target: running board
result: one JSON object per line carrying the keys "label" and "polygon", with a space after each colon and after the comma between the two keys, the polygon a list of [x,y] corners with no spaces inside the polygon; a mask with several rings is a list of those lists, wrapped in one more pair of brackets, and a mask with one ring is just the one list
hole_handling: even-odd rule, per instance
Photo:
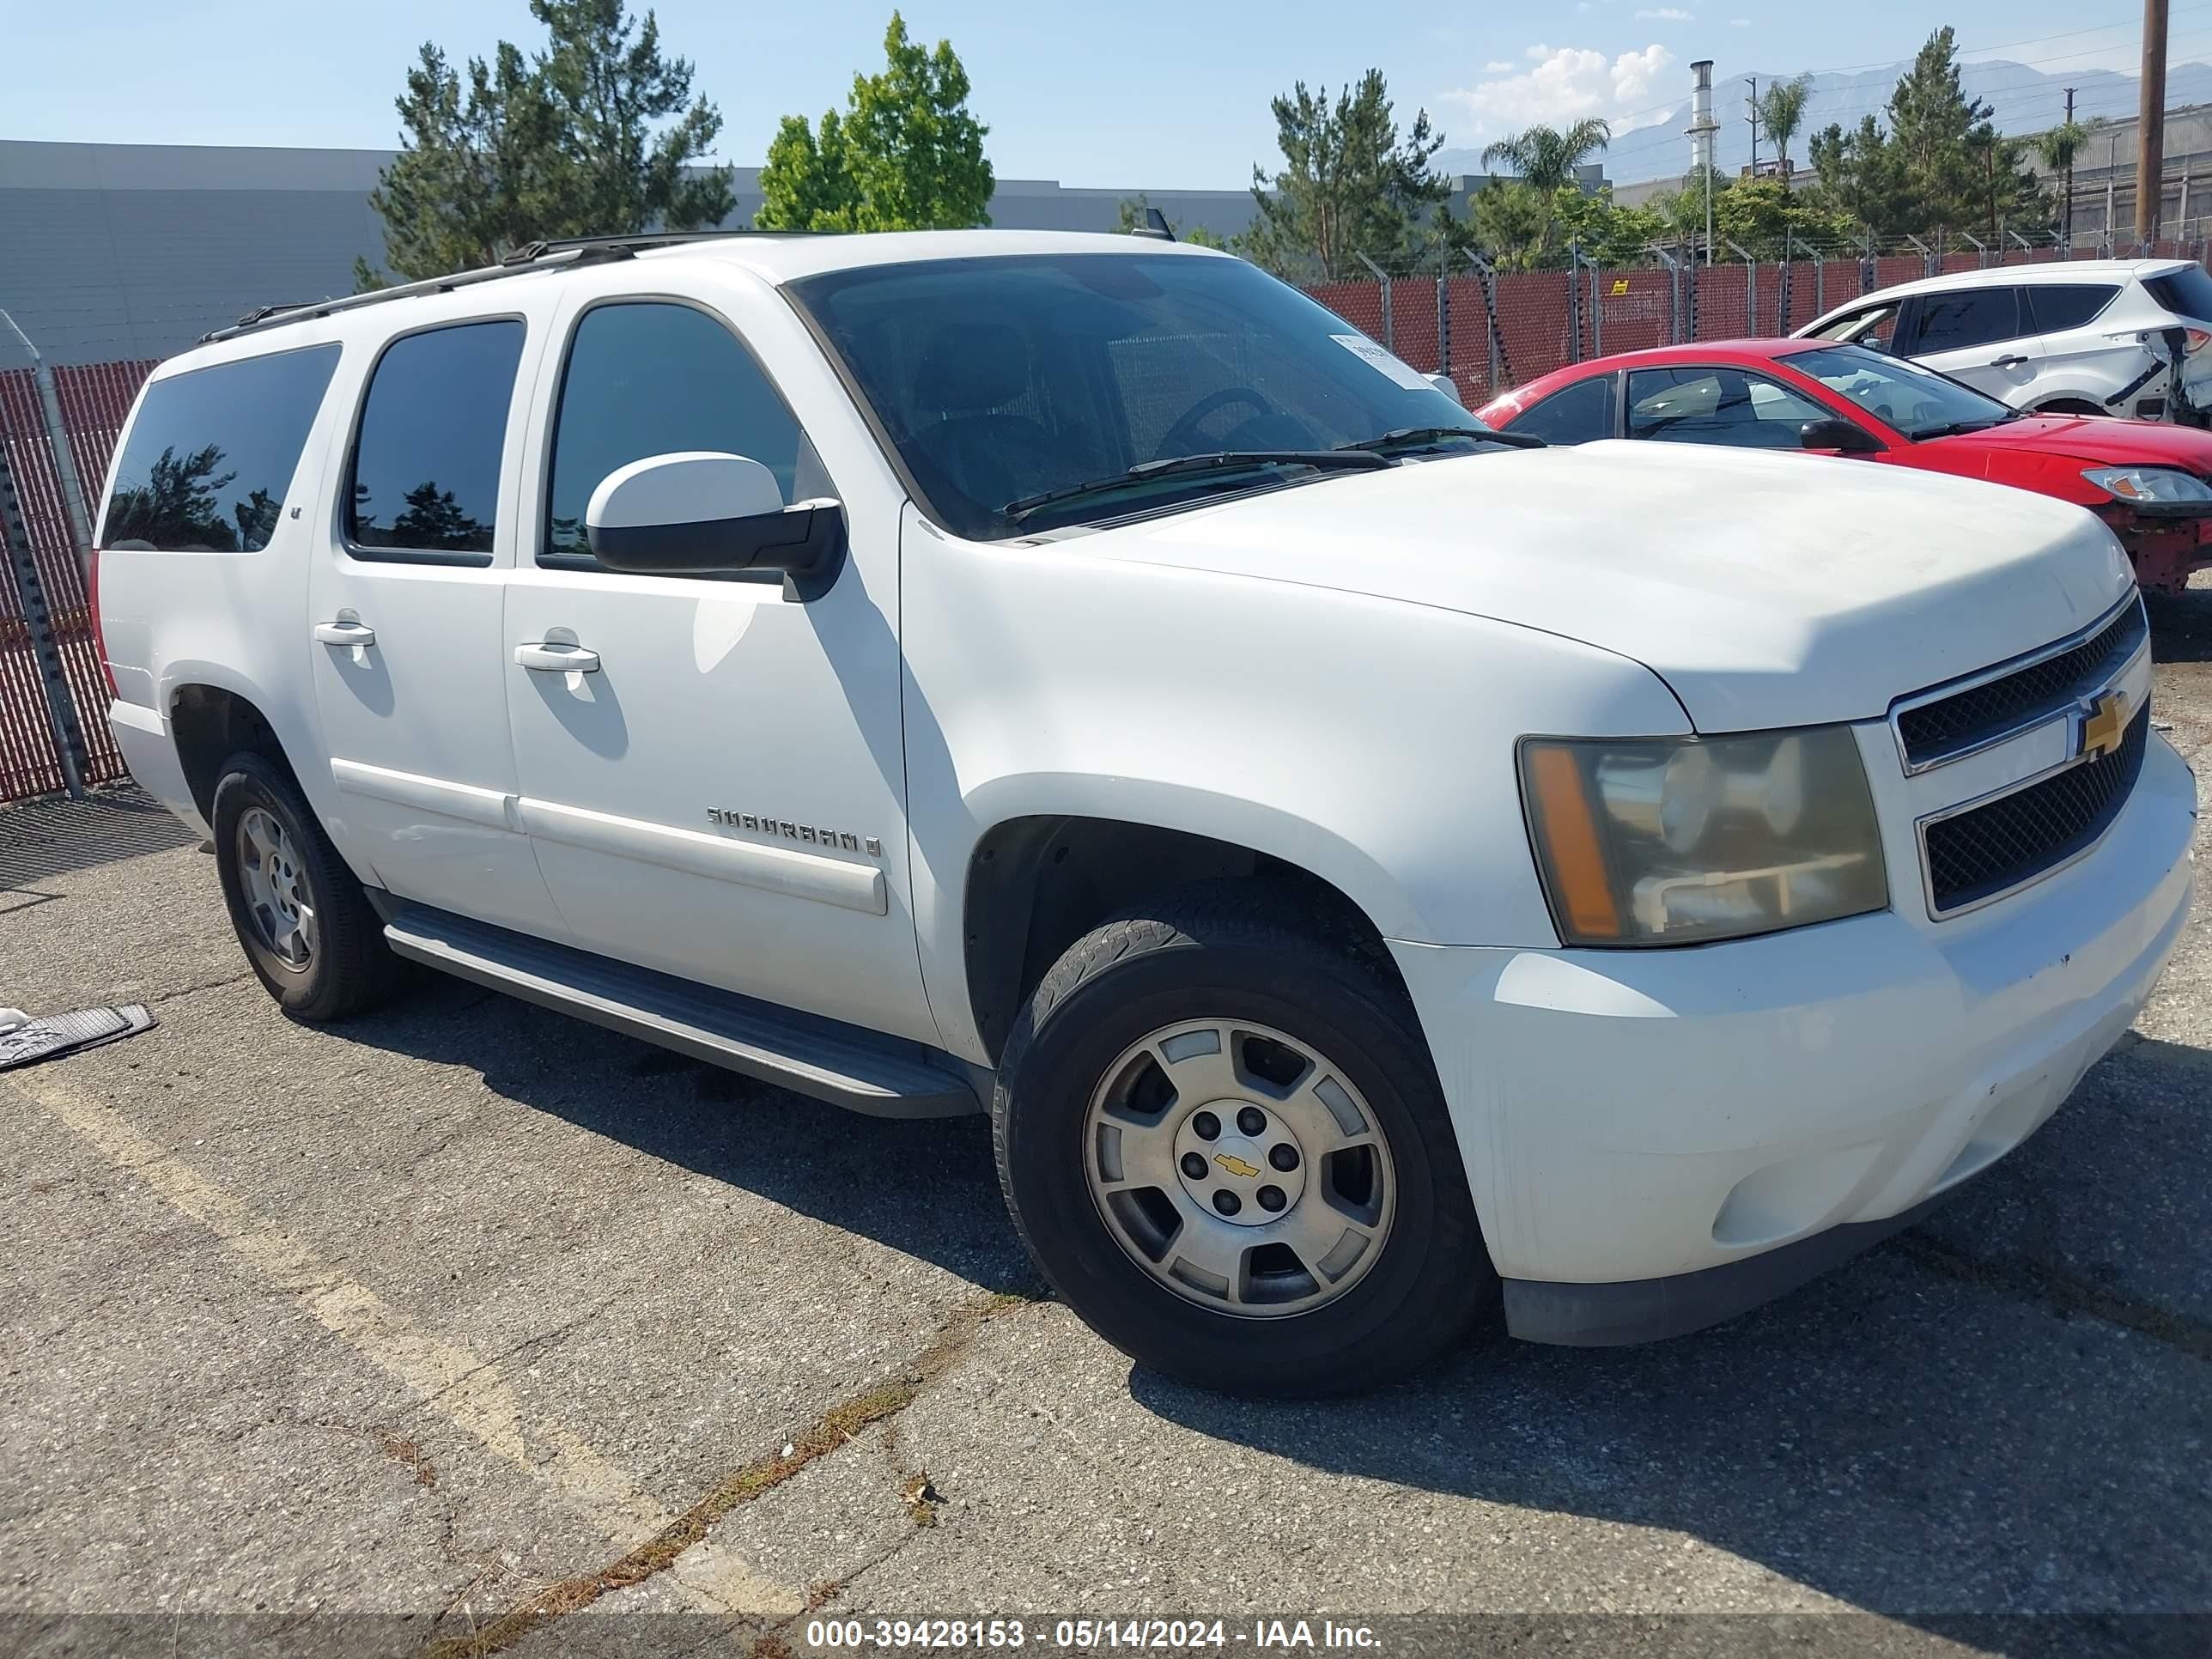
{"label": "running board", "polygon": [[952,1059],[923,1045],[777,1006],[439,910],[402,903],[384,930],[392,950],[404,957],[518,998],[857,1112],[879,1116],[919,1118],[963,1115],[984,1109],[975,1089]]}

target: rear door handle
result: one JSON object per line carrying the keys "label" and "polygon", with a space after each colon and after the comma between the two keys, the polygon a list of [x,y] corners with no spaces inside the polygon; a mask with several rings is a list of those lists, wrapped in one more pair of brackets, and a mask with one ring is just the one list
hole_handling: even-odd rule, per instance
{"label": "rear door handle", "polygon": [[375,644],[374,629],[357,622],[334,621],[318,623],[313,628],[313,636],[318,642],[337,647],[366,647]]}
{"label": "rear door handle", "polygon": [[598,672],[601,667],[599,653],[577,645],[552,641],[539,641],[520,644],[514,649],[514,662],[532,672],[567,673],[576,672],[585,673]]}
{"label": "rear door handle", "polygon": [[2008,355],[1993,360],[1989,366],[1993,368],[2006,368],[2023,366],[2029,362],[2030,358],[2021,355]]}

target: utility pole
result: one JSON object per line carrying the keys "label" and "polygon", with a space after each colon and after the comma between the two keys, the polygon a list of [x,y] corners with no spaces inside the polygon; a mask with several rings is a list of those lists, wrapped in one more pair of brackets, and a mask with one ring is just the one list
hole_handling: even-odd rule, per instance
{"label": "utility pole", "polygon": [[2163,116],[2166,95],[2168,0],[2145,0],[2139,114],[2140,148],[2136,175],[2136,228],[2141,252],[2151,252],[2157,238],[2163,193]]}
{"label": "utility pole", "polygon": [[1758,175],[1758,151],[1760,132],[1757,80],[1755,76],[1745,77],[1750,92],[1747,100],[1751,138],[1750,155],[1750,177],[1755,179]]}
{"label": "utility pole", "polygon": [[[2061,212],[2065,249],[2070,258],[2072,245],[2072,215],[2074,202],[2074,148],[2069,147],[2063,173],[2064,204]],[[2070,133],[2073,125],[2076,88],[2070,87],[2064,89],[2065,101],[2064,127]]]}

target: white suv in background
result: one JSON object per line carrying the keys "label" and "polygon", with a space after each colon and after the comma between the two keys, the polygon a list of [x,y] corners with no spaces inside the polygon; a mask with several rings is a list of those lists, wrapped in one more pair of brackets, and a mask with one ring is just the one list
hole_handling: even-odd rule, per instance
{"label": "white suv in background", "polygon": [[[1864,295],[1796,331],[1799,337],[1852,342],[1908,356],[2018,409],[2052,414],[2102,414],[2206,424],[2212,402],[2212,276],[2195,263],[2171,260],[2107,260],[1995,267],[1930,278]],[[2173,392],[2178,362],[2181,393]]]}
{"label": "white suv in background", "polygon": [[1643,442],[1549,449],[1494,432],[1344,321],[1238,258],[1129,237],[976,232],[635,240],[525,252],[509,266],[256,319],[159,367],[117,449],[96,558],[112,726],[139,781],[210,836],[245,955],[295,1018],[335,1018],[373,1006],[403,957],[865,1113],[991,1113],[1002,1189],[1037,1261],[1079,1315],[1149,1365],[1217,1388],[1278,1394],[1364,1387],[1418,1364],[1499,1300],[1516,1334],[1584,1344],[1673,1334],[1741,1311],[1895,1227],[2033,1133],[2142,1006],[2189,912],[2194,781],[2151,721],[2146,613],[2113,533],[2081,509],[2014,489],[1832,460]]}

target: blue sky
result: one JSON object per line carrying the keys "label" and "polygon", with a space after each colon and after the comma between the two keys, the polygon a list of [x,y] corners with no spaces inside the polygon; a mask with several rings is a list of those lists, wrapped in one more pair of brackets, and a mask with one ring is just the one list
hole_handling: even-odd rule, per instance
{"label": "blue sky", "polygon": [[[1552,0],[1535,5],[1126,0],[1103,9],[1036,0],[917,0],[903,9],[916,34],[950,37],[969,69],[999,173],[1085,185],[1240,188],[1255,160],[1274,158],[1268,98],[1298,79],[1334,86],[1373,65],[1384,70],[1402,117],[1425,106],[1455,146],[1474,148],[1531,121],[1602,115],[1616,123],[1610,173],[1627,180],[1679,170],[1690,62],[1712,57],[1720,75],[1869,68],[1910,56],[1936,22],[1951,22],[1969,55],[2005,57],[2051,73],[2138,66],[2141,0],[1871,0],[1813,6],[1753,0]],[[382,148],[398,142],[392,100],[419,43],[434,38],[456,58],[537,36],[521,0],[377,0],[374,4],[152,0],[8,0],[5,32],[14,69],[0,105],[0,137]],[[698,86],[721,106],[723,159],[757,164],[781,114],[840,104],[855,68],[878,63],[888,0],[808,0],[805,5],[667,0],[657,7],[665,42],[698,64]],[[2175,0],[2170,31],[2173,60],[2212,58],[2212,0]]]}

